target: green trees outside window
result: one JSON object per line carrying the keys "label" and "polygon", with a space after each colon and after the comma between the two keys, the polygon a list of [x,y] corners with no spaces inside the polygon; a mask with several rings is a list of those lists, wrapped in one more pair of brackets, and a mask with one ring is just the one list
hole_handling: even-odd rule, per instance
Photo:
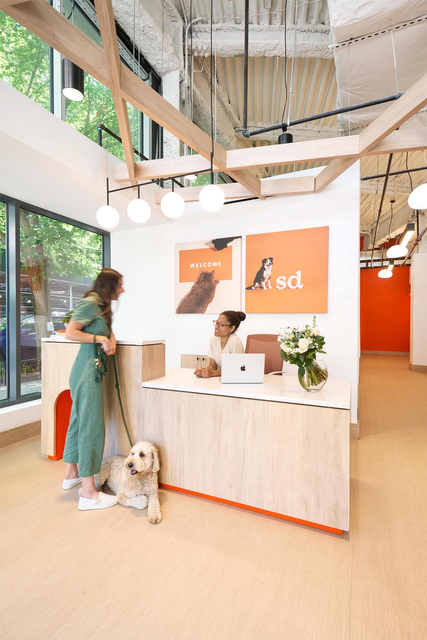
{"label": "green trees outside window", "polygon": [[[51,214],[45,215],[37,209],[7,198],[0,202],[0,406],[39,396],[41,389],[41,340],[50,336],[54,330],[64,330],[63,320],[66,313],[73,309],[86,291],[92,286],[93,281],[103,266],[107,266],[103,252],[105,244],[109,242],[109,234],[103,233],[74,224],[66,219],[58,219]],[[16,228],[17,232],[6,237],[6,230]],[[6,293],[10,296],[6,302]]]}
{"label": "green trees outside window", "polygon": [[49,110],[51,102],[50,89],[50,47],[0,10],[0,78],[10,84],[22,93]]}

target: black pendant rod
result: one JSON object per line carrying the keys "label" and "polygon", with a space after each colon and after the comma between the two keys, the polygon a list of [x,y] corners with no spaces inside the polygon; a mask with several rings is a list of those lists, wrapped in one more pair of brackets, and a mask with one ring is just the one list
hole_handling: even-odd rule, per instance
{"label": "black pendant rod", "polygon": [[373,264],[373,256],[375,248],[376,237],[382,208],[386,191],[390,172],[391,165],[393,157],[393,154],[390,154],[388,161],[387,169],[382,192],[380,204],[378,211],[373,242],[372,248],[371,259],[371,267]]}
{"label": "black pendant rod", "polygon": [[244,53],[244,76],[243,117],[243,131],[246,132],[247,130],[247,121],[248,99],[248,71],[249,49],[249,0],[245,0],[245,30]]}
{"label": "black pendant rod", "polygon": [[[389,173],[390,176],[404,174],[414,172],[427,170],[427,166],[425,167],[415,168],[407,170],[402,170]],[[377,175],[369,176],[361,178],[361,181],[371,180],[373,179],[386,177],[387,174],[379,174]]]}
{"label": "black pendant rod", "polygon": [[[336,115],[366,108],[388,102],[394,101],[401,97],[404,93],[397,93],[399,94],[388,96],[383,98],[362,103],[311,116],[299,119],[286,123],[286,122],[268,127],[251,131],[247,130],[244,124],[243,135],[248,138],[258,134],[265,133],[280,129],[284,130],[288,127],[293,126]],[[245,120],[245,115],[247,116],[246,112],[244,112],[244,122]]]}

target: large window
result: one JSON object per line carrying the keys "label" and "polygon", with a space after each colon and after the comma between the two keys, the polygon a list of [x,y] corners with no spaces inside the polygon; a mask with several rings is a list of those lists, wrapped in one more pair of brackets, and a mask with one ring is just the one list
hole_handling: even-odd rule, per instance
{"label": "large window", "polygon": [[0,406],[39,397],[41,389],[41,340],[50,336],[53,331],[64,331],[64,314],[73,309],[82,296],[92,285],[93,280],[102,267],[109,265],[109,234],[79,224],[14,200],[4,198],[0,203],[0,257],[1,263],[0,300]]}
{"label": "large window", "polygon": [[41,40],[1,11],[0,12],[0,77],[21,92],[40,104],[47,109],[51,109],[51,87],[50,78],[51,74],[50,55],[50,47]]}
{"label": "large window", "polygon": [[6,204],[0,201],[0,402],[8,399],[7,398],[7,352],[6,348],[7,342],[7,324],[6,320],[7,304],[6,269],[6,246],[7,242],[6,235]]}
{"label": "large window", "polygon": [[[116,135],[120,136],[119,128],[111,90],[103,85],[90,75],[85,73],[85,96],[83,102],[77,103],[62,98],[60,76],[61,56],[38,38],[0,10],[0,78],[7,82],[57,115],[78,131],[96,143],[98,139],[97,125],[102,124]],[[133,146],[147,158],[153,159],[162,157],[162,133],[160,127],[134,107],[128,103],[128,110]],[[64,0],[62,13],[82,31],[100,46],[102,45],[95,8],[89,0]],[[160,79],[149,65],[141,57],[138,51],[117,24],[121,60],[137,75],[160,93],[161,89]],[[102,138],[102,146],[122,160],[125,160],[122,143],[105,132]],[[142,159],[136,154],[135,160]]]}

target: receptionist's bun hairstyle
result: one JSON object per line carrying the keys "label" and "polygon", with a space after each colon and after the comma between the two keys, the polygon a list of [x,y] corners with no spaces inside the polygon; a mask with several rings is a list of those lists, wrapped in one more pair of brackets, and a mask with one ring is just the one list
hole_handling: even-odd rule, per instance
{"label": "receptionist's bun hairstyle", "polygon": [[246,315],[245,313],[241,311],[236,311],[229,310],[221,312],[221,315],[224,315],[227,319],[231,325],[235,327],[233,333],[237,331],[237,330],[240,325],[240,323],[246,319]]}

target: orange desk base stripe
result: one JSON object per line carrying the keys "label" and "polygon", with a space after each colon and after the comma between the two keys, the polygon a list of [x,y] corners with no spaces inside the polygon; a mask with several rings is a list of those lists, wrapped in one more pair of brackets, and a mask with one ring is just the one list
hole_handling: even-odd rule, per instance
{"label": "orange desk base stripe", "polygon": [[308,526],[337,534],[342,535],[343,531],[338,529],[315,523],[273,512],[247,505],[212,496],[162,483],[158,483],[160,487],[166,489],[206,499],[220,503],[244,509],[265,515]]}

